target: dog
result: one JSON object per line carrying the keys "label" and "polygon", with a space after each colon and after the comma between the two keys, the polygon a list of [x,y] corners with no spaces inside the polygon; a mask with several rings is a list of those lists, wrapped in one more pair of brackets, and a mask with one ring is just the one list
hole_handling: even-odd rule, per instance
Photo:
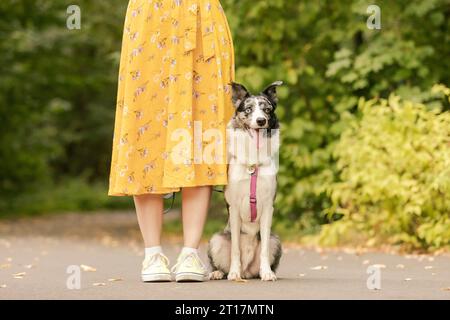
{"label": "dog", "polygon": [[232,83],[232,99],[235,109],[235,113],[227,128],[227,134],[228,144],[227,149],[229,164],[228,172],[229,182],[225,189],[225,198],[228,210],[228,222],[224,231],[213,235],[209,242],[208,255],[211,267],[210,280],[220,280],[226,277],[230,280],[237,281],[245,279],[259,278],[264,281],[273,281],[277,279],[275,272],[281,259],[282,251],[280,238],[271,232],[271,228],[277,184],[276,179],[277,163],[275,157],[278,153],[279,145],[279,123],[275,113],[278,101],[276,88],[284,83],[276,81],[263,90],[259,95],[252,95],[242,84]]}

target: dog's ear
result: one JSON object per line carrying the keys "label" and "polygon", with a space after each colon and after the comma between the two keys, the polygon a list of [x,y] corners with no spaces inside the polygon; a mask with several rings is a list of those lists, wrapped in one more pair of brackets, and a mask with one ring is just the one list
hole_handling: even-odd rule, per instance
{"label": "dog's ear", "polygon": [[232,101],[235,108],[238,108],[241,103],[249,96],[250,96],[250,92],[242,85],[234,82],[231,83],[232,89]]}
{"label": "dog's ear", "polygon": [[284,83],[281,81],[276,81],[271,84],[266,88],[262,91],[262,94],[266,96],[271,102],[274,106],[276,106],[278,102],[277,91],[276,92],[277,87],[282,85]]}

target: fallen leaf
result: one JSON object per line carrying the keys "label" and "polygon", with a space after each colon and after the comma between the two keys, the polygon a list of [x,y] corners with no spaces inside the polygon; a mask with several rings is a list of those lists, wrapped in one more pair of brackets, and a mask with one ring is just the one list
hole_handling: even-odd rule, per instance
{"label": "fallen leaf", "polygon": [[396,268],[400,269],[404,269],[406,267],[402,264],[398,264],[397,263]]}
{"label": "fallen leaf", "polygon": [[413,279],[411,278],[405,278],[404,281],[411,281]]}
{"label": "fallen leaf", "polygon": [[28,265],[24,265],[24,268],[29,269],[31,269],[35,267],[34,265],[30,264]]}
{"label": "fallen leaf", "polygon": [[425,266],[424,269],[427,270],[433,269],[433,266]]}
{"label": "fallen leaf", "polygon": [[366,265],[370,263],[370,261],[369,260],[365,260],[361,263],[364,265]]}
{"label": "fallen leaf", "polygon": [[110,278],[109,280],[108,278],[108,282],[116,282],[123,281],[123,279],[119,278]]}
{"label": "fallen leaf", "polygon": [[26,272],[19,272],[21,273],[16,273],[12,275],[15,277],[22,277],[26,275]]}
{"label": "fallen leaf", "polygon": [[2,284],[1,283],[0,288],[4,289],[2,288],[7,288],[7,285],[6,284]]}
{"label": "fallen leaf", "polygon": [[371,266],[373,266],[373,267],[382,269],[386,268],[386,265],[382,264],[375,264]]}
{"label": "fallen leaf", "polygon": [[101,239],[101,243],[106,246],[109,247],[117,247],[119,245],[119,241],[108,235],[106,235]]}
{"label": "fallen leaf", "polygon": [[434,257],[428,257],[428,261],[431,262],[435,261],[434,260]]}
{"label": "fallen leaf", "polygon": [[12,265],[8,263],[6,264],[4,264],[0,265],[0,269],[4,269],[11,268]]}
{"label": "fallen leaf", "polygon": [[432,276],[435,276],[437,274],[435,273],[431,273]]}
{"label": "fallen leaf", "polygon": [[102,286],[106,286],[106,283],[93,283],[93,286],[99,287]]}
{"label": "fallen leaf", "polygon": [[97,270],[96,268],[86,265],[82,265],[84,264],[80,265],[80,268],[85,272],[96,272]]}
{"label": "fallen leaf", "polygon": [[442,288],[443,291],[450,291],[450,287],[445,287],[447,288]]}
{"label": "fallen leaf", "polygon": [[318,270],[324,270],[328,269],[328,266],[323,266],[319,265],[321,266],[316,266],[309,269],[317,271]]}
{"label": "fallen leaf", "polygon": [[7,257],[6,260],[7,262],[11,262],[14,260],[10,257]]}
{"label": "fallen leaf", "polygon": [[234,280],[234,282],[242,283],[246,283],[249,281],[241,278],[238,279]]}
{"label": "fallen leaf", "polygon": [[300,276],[298,277],[305,277],[307,275],[302,273],[298,275]]}

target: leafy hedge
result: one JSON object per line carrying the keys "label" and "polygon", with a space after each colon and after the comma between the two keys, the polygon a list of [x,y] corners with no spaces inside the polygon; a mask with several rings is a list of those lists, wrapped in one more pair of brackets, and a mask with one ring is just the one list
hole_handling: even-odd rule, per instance
{"label": "leafy hedge", "polygon": [[382,30],[369,30],[366,26],[368,1],[293,1],[289,0],[249,1],[221,0],[227,10],[235,41],[238,80],[257,90],[265,84],[277,79],[285,80],[287,85],[279,90],[281,98],[279,110],[282,122],[282,144],[276,222],[280,228],[302,234],[316,234],[324,226],[340,218],[338,214],[328,214],[333,205],[328,193],[330,185],[339,179],[339,173],[333,153],[342,133],[348,128],[358,110],[359,99],[388,98],[392,93],[413,102],[424,103],[431,108],[449,109],[449,103],[436,98],[429,90],[436,83],[450,84],[450,60],[444,57],[450,56],[450,8],[446,0],[414,1],[375,1],[381,7],[382,21]]}
{"label": "leafy hedge", "polygon": [[450,113],[434,109],[430,110],[424,105],[402,100],[395,95],[386,99],[366,101],[362,100],[359,105],[360,118],[356,118],[344,133],[335,148],[339,181],[330,185],[328,189],[333,205],[328,209],[328,213],[343,215],[340,220],[324,227],[321,234],[322,244],[338,244],[350,239],[364,241],[369,245],[384,243],[395,244],[405,244],[413,248],[437,248],[450,245]]}
{"label": "leafy hedge", "polygon": [[[126,2],[121,0],[109,1],[97,1],[81,0],[76,2],[82,9],[82,30],[70,30],[66,29],[67,7],[74,2],[41,0],[16,0],[12,1],[0,1],[0,75],[0,117],[2,121],[0,128],[0,213],[8,211],[38,211],[39,202],[30,207],[21,200],[32,198],[34,193],[39,195],[34,199],[42,199],[43,189],[50,195],[40,202],[42,210],[63,210],[67,206],[58,206],[62,201],[56,200],[51,204],[52,195],[59,196],[58,188],[70,188],[84,180],[92,184],[93,194],[98,194],[98,182],[105,188],[109,167],[117,78],[117,68]],[[83,202],[69,196],[66,200],[81,209],[85,207]]]}

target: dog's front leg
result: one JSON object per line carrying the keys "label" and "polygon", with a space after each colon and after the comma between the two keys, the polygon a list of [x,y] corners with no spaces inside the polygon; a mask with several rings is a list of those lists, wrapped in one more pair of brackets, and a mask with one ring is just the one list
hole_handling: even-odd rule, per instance
{"label": "dog's front leg", "polygon": [[240,245],[240,234],[241,224],[239,210],[237,207],[230,207],[229,220],[230,224],[231,240],[231,260],[230,269],[228,275],[228,280],[241,280],[241,268]]}
{"label": "dog's front leg", "polygon": [[267,206],[263,210],[260,223],[261,244],[260,263],[260,277],[262,281],[274,281],[277,279],[275,273],[271,270],[269,257],[270,253],[270,244],[271,228],[273,213],[273,206]]}

